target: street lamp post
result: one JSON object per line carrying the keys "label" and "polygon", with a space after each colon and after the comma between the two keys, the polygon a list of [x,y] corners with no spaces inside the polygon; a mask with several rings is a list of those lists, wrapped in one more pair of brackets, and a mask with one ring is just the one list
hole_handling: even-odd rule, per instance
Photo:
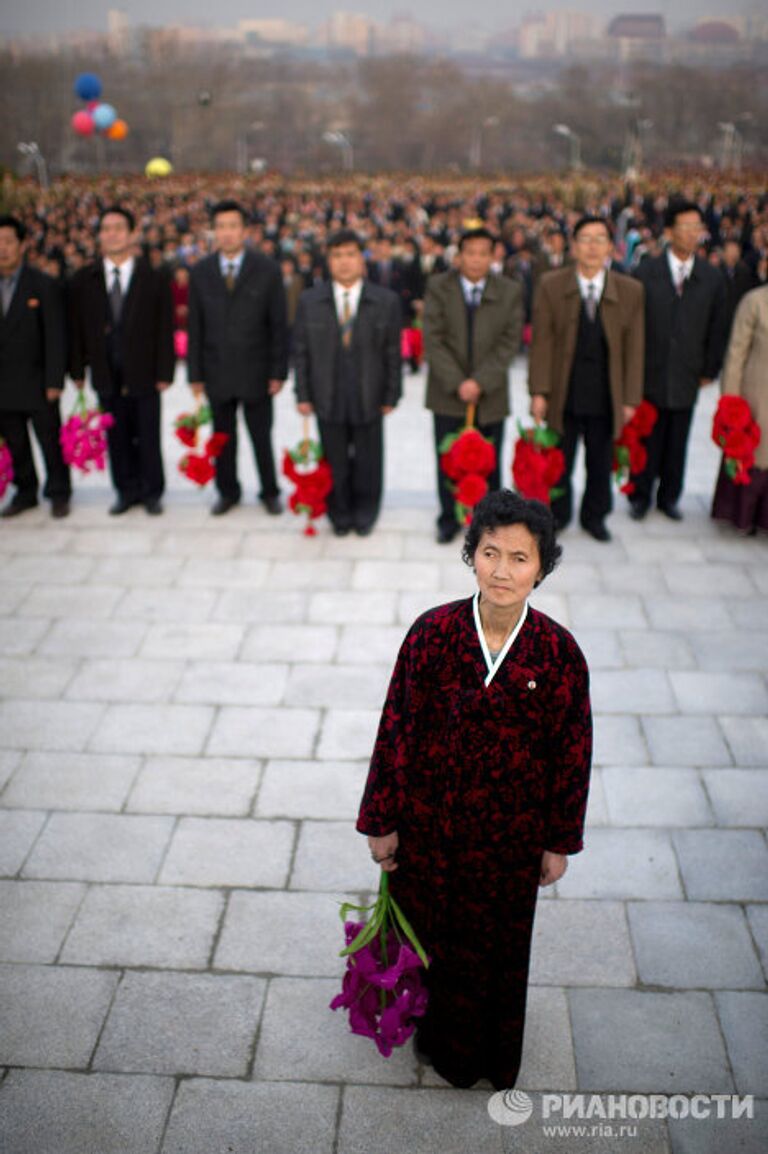
{"label": "street lamp post", "polygon": [[354,149],[351,141],[347,135],[342,132],[337,130],[323,132],[322,139],[326,142],[340,148],[342,155],[342,162],[344,171],[351,172],[354,170]]}
{"label": "street lamp post", "polygon": [[581,138],[568,125],[560,123],[553,126],[553,130],[556,134],[564,136],[569,140],[570,150],[570,167],[575,171],[580,171],[582,168],[581,151]]}
{"label": "street lamp post", "polygon": [[33,141],[31,142],[19,142],[17,146],[19,152],[30,159],[34,163],[36,170],[39,183],[42,190],[48,190],[49,186],[47,167],[46,163],[37,143]]}
{"label": "street lamp post", "polygon": [[482,154],[483,132],[484,128],[490,128],[498,126],[500,122],[497,116],[493,115],[487,117],[473,125],[469,153],[469,161],[470,167],[476,170],[480,170],[482,163]]}

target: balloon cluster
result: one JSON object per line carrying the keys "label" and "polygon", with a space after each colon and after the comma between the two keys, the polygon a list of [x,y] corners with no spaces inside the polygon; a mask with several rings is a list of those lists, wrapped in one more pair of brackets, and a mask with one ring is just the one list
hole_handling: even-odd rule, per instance
{"label": "balloon cluster", "polygon": [[79,110],[74,113],[71,120],[72,129],[79,135],[85,137],[98,133],[110,140],[119,141],[125,139],[129,131],[128,123],[118,117],[117,111],[112,105],[101,100],[102,90],[102,82],[97,75],[90,73],[82,73],[77,77],[74,87],[75,94],[85,103],[85,108]]}

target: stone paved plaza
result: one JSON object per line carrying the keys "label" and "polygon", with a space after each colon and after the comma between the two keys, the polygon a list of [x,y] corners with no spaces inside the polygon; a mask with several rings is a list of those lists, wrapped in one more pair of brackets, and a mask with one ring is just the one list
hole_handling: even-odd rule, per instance
{"label": "stone paved plaza", "polygon": [[[408,377],[405,401],[388,423],[387,505],[372,537],[306,539],[294,517],[271,518],[254,503],[254,471],[240,447],[249,500],[224,518],[209,517],[210,492],[194,491],[174,470],[181,451],[171,434],[171,416],[189,403],[181,373],[165,412],[169,488],[165,517],[107,517],[110,489],[103,475],[80,481],[70,520],[53,523],[44,507],[0,527],[0,1145],[1,1154],[563,1154],[763,1153],[768,1147],[768,847],[768,545],[712,524],[707,513],[718,460],[708,437],[715,394],[706,393],[697,414],[682,525],[655,514],[635,525],[620,498],[607,547],[571,527],[563,536],[564,562],[535,596],[535,603],[572,629],[591,662],[596,720],[596,756],[586,849],[538,909],[521,1090],[531,1093],[535,1115],[521,1126],[500,1125],[488,1116],[489,1086],[461,1092],[448,1088],[405,1047],[386,1062],[327,1008],[343,971],[338,901],[375,886],[375,871],[353,821],[391,664],[405,628],[423,608],[471,592],[474,583],[454,547],[434,544],[433,458],[421,377]],[[586,1136],[545,1133],[541,1092],[590,1094],[755,1095],[755,1118],[636,1121],[637,1136],[616,1137],[604,1121]],[[279,399],[275,444],[282,449],[301,432],[290,394]],[[525,412],[523,362],[512,372],[516,413]]]}

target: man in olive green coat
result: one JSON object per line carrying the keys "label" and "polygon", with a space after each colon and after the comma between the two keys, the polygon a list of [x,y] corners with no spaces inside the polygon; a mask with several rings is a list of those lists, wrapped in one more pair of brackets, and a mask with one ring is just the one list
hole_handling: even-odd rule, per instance
{"label": "man in olive green coat", "polygon": [[496,446],[497,466],[488,483],[491,489],[499,488],[504,419],[509,413],[509,366],[520,348],[522,321],[522,294],[518,283],[490,272],[495,237],[482,227],[465,232],[459,242],[458,267],[429,279],[424,309],[424,343],[428,372],[426,407],[433,412],[440,512],[437,524],[437,540],[448,544],[459,532],[453,494],[440,467],[439,445],[444,438],[464,427],[469,404],[475,406],[477,428]]}

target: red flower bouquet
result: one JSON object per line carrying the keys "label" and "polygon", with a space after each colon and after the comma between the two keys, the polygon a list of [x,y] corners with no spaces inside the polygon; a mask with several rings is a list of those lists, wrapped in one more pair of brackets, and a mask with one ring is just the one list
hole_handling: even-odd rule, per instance
{"label": "red flower bouquet", "polygon": [[522,497],[549,505],[551,501],[562,494],[563,490],[557,487],[565,469],[565,458],[562,450],[558,448],[559,436],[554,431],[541,426],[525,428],[518,422],[519,438],[515,445],[512,467],[512,475],[515,488]]}
{"label": "red flower bouquet", "polygon": [[91,469],[102,471],[106,468],[107,448],[106,430],[114,425],[114,416],[97,409],[89,409],[86,401],[84,389],[78,389],[78,395],[72,415],[61,427],[59,436],[63,459],[65,463],[87,474]]}
{"label": "red flower bouquet", "polygon": [[[341,992],[330,1003],[331,1010],[348,1009],[350,1032],[373,1039],[383,1057],[390,1057],[394,1047],[403,1045],[413,1034],[417,1019],[426,1013],[428,994],[423,984],[421,971],[429,966],[429,960],[402,910],[389,891],[388,874],[382,870],[378,898],[373,906],[361,907],[345,902],[340,911],[345,928],[346,945],[339,955],[348,959]],[[367,923],[346,920],[350,910],[372,914]]]}
{"label": "red flower bouquet", "polygon": [[317,531],[312,522],[327,512],[327,498],[333,487],[332,469],[324,456],[320,443],[307,438],[301,440],[295,450],[286,450],[283,458],[282,473],[295,484],[296,489],[289,499],[289,506],[296,515],[306,514],[307,519],[304,530],[304,535],[315,536]]}
{"label": "red flower bouquet", "polygon": [[[221,453],[229,438],[227,434],[213,432],[207,437],[201,447],[201,452],[191,452],[184,455],[178,465],[179,471],[196,485],[202,487],[209,483],[215,475],[215,460]],[[209,405],[199,405],[192,413],[181,413],[175,422],[175,435],[186,448],[196,449],[201,439],[201,427],[212,423],[212,415]]]}
{"label": "red flower bouquet", "polygon": [[4,496],[9,485],[13,482],[14,476],[13,461],[9,450],[7,444],[4,439],[0,436],[0,499]]}
{"label": "red flower bouquet", "polygon": [[630,474],[639,474],[645,469],[647,462],[647,451],[644,442],[654,427],[658,418],[658,411],[652,403],[643,400],[637,407],[633,416],[624,426],[619,437],[614,443],[613,465],[612,470],[621,492],[630,495],[634,492],[635,485],[630,479]]}
{"label": "red flower bouquet", "polygon": [[472,509],[488,491],[488,478],[496,466],[496,451],[493,443],[472,426],[472,413],[468,411],[467,424],[463,430],[445,437],[439,447],[441,467],[455,496],[456,518],[459,524],[468,524],[471,519]]}
{"label": "red flower bouquet", "polygon": [[725,472],[733,484],[746,485],[750,484],[750,471],[754,464],[754,453],[761,439],[761,429],[753,418],[749,405],[741,396],[725,395],[720,398],[713,420],[712,440],[723,451]]}

